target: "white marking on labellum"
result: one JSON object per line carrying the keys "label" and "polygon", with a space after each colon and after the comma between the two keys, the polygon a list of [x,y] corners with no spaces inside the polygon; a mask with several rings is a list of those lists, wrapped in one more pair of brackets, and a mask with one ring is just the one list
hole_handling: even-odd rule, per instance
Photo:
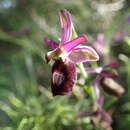
{"label": "white marking on labellum", "polygon": [[57,84],[55,85],[59,86],[63,83],[64,79],[64,75],[63,74],[58,72],[54,72],[52,78],[53,84]]}

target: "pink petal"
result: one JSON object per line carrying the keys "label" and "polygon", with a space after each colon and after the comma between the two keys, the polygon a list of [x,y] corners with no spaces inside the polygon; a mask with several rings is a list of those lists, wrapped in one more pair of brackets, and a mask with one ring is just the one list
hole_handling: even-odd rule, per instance
{"label": "pink petal", "polygon": [[70,41],[72,36],[72,19],[71,14],[66,10],[64,9],[59,12],[61,25],[61,43],[64,43]]}
{"label": "pink petal", "polygon": [[80,46],[80,47],[73,49],[69,56],[68,57],[70,60],[76,63],[79,62],[85,62],[94,61],[98,61],[99,59],[99,57],[97,53],[93,48],[86,46]]}
{"label": "pink petal", "polygon": [[87,39],[87,35],[83,34],[79,36],[75,39],[70,41],[63,44],[64,49],[68,52],[72,50],[74,48],[80,44],[84,42],[87,42],[88,38]]}
{"label": "pink petal", "polygon": [[45,38],[43,39],[45,43],[52,47],[54,49],[58,47],[59,46],[58,43],[57,43],[53,41],[48,39],[49,38]]}

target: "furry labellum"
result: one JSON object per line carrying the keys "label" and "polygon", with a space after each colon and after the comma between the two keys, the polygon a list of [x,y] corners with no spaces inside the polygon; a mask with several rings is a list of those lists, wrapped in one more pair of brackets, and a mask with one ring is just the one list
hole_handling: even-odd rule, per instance
{"label": "furry labellum", "polygon": [[52,68],[52,72],[51,87],[53,95],[53,96],[60,95],[67,95],[71,93],[72,91],[72,89],[76,80],[77,75],[76,72],[76,67],[74,63],[68,60],[62,61],[64,60],[59,59],[61,60],[56,60],[56,61],[53,66]]}

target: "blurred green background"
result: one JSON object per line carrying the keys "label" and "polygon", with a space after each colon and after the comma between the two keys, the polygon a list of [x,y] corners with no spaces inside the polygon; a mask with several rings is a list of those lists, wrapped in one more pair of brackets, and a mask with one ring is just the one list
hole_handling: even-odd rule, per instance
{"label": "blurred green background", "polygon": [[[52,49],[42,42],[44,37],[48,37],[58,42],[60,34],[60,25],[58,13],[59,10],[64,8],[71,12],[73,16],[73,23],[78,34],[87,33],[91,41],[87,44],[91,45],[93,40],[95,39],[99,33],[103,33],[105,37],[105,43],[109,49],[105,62],[99,64],[103,65],[109,63],[111,56],[121,64],[118,69],[119,73],[118,81],[126,88],[126,94],[117,101],[114,105],[116,111],[113,115],[113,130],[130,130],[130,101],[129,103],[130,93],[129,89],[130,85],[130,37],[130,20],[127,19],[130,14],[130,0],[64,0],[0,0],[0,130],[67,130],[95,130],[89,118],[87,117],[76,119],[76,114],[81,111],[89,110],[91,105],[91,99],[87,94],[81,91],[76,86],[71,96],[62,96],[52,97],[50,88],[51,70],[51,66],[45,63],[44,58],[45,53]],[[127,35],[124,36],[121,35],[119,40],[115,40],[115,39],[121,31]]]}

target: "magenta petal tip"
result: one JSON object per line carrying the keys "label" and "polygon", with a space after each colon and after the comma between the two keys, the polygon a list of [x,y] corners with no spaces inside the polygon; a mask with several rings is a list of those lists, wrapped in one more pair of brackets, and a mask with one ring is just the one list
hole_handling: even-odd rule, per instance
{"label": "magenta petal tip", "polygon": [[88,40],[88,38],[86,34],[83,34],[74,39],[70,41],[63,44],[64,48],[67,52],[71,51],[76,47],[82,43],[89,41]]}
{"label": "magenta petal tip", "polygon": [[83,37],[84,38],[84,42],[87,42],[88,40],[88,36],[85,34],[83,34],[78,37]]}

